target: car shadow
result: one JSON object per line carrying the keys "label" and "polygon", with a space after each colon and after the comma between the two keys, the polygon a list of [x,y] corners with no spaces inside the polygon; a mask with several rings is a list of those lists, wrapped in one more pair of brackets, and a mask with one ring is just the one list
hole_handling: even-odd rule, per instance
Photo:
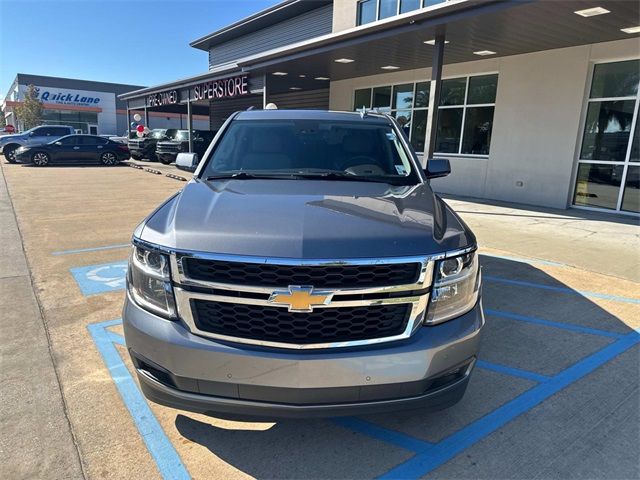
{"label": "car shadow", "polygon": [[[588,285],[574,285],[578,290],[570,287],[550,274],[528,263],[481,255],[484,276],[483,299],[487,319],[479,358],[488,365],[496,365],[533,373],[541,378],[550,378],[616,341],[615,334],[624,335],[632,331],[631,322],[640,317],[640,305],[629,304],[622,314],[613,314],[579,291],[594,289]],[[208,449],[213,455],[246,474],[256,478],[312,479],[325,478],[371,478],[381,476],[415,454],[399,446],[355,431],[333,420],[288,420],[271,423],[231,422],[216,418],[207,419],[184,412],[176,415],[175,426],[184,443],[194,442]],[[571,445],[588,435],[594,435],[591,422],[582,420],[581,412],[591,408],[604,418],[610,413],[608,409],[627,399],[611,385],[640,377],[640,368],[634,358],[625,358],[624,362],[610,362],[606,377],[592,375],[574,391],[572,386],[556,394],[550,408],[540,410],[523,425],[515,419],[502,428],[508,442],[500,443],[500,436],[474,450],[472,468],[469,454],[458,457],[459,469],[431,472],[430,476],[446,478],[465,475],[481,478],[533,477],[543,472],[551,454],[560,455]],[[362,421],[427,442],[437,443],[472,424],[538,384],[538,380],[484,368],[480,365],[474,372],[465,397],[455,406],[437,413],[415,410],[359,417]],[[606,443],[606,437],[592,440],[599,450],[618,459],[620,467],[630,468],[635,446],[623,441]],[[525,460],[508,462],[505,457],[521,458],[526,451]],[[598,330],[613,335],[599,335]]]}

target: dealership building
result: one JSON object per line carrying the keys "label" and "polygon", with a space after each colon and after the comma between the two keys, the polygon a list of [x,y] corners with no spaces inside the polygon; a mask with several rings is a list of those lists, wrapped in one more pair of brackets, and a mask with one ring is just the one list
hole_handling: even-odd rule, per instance
{"label": "dealership building", "polygon": [[211,129],[217,129],[233,111],[274,103],[280,108],[302,108],[344,110],[375,108],[395,116],[423,162],[432,156],[451,160],[452,175],[432,182],[438,192],[551,207],[593,209],[637,216],[640,211],[640,168],[638,128],[640,65],[640,2],[620,0],[545,1],[461,0],[288,0],[192,42],[190,46],[208,52],[209,66],[203,74],[119,95],[130,111],[183,113],[191,123],[195,114],[208,115]]}
{"label": "dealership building", "polygon": [[[33,85],[42,104],[42,124],[68,125],[74,127],[78,133],[113,135],[123,135],[128,129],[126,103],[119,99],[118,95],[134,90],[138,90],[145,87],[139,86],[35,75],[18,73],[4,99],[2,107],[7,124],[14,125],[19,132],[23,130],[21,122],[16,113],[16,107],[23,102],[29,85]],[[151,128],[186,128],[186,115],[154,112],[147,115],[146,124]],[[208,115],[195,117],[194,128],[208,128]],[[145,112],[140,110],[141,116]]]}

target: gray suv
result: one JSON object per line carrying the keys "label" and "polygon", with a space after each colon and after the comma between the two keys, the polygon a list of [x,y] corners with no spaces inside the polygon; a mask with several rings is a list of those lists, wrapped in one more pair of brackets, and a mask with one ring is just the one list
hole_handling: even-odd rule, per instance
{"label": "gray suv", "polygon": [[0,137],[0,149],[7,160],[11,163],[16,163],[15,152],[19,147],[28,147],[50,143],[64,136],[76,133],[72,126],[56,125],[46,125],[36,127],[19,134],[8,135]]}
{"label": "gray suv", "polygon": [[126,342],[145,396],[156,403],[217,416],[278,418],[348,415],[408,408],[437,409],[451,406],[463,396],[476,360],[484,319],[481,303],[481,278],[475,237],[461,219],[431,190],[429,180],[450,173],[448,160],[430,160],[424,171],[395,119],[383,114],[269,110],[240,112],[230,116],[199,163],[196,154],[180,154],[176,166],[196,172],[193,179],[138,226],[134,232],[123,315]]}

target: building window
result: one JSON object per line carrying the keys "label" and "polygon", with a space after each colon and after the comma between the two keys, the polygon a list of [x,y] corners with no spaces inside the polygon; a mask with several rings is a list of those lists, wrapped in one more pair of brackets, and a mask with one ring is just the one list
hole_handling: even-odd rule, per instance
{"label": "building window", "polygon": [[[489,152],[494,114],[498,75],[492,74],[449,79],[442,81],[441,99],[438,116],[435,151],[441,154],[460,154],[470,156],[487,156]],[[430,82],[413,83],[362,89],[354,91],[354,109],[375,108],[382,112],[391,113],[399,122],[417,152],[423,152],[425,148],[427,115],[429,103]]]}
{"label": "building window", "polygon": [[586,114],[579,154],[576,183],[574,194],[574,205],[595,208],[640,213],[640,170],[638,122],[640,73],[640,59],[620,62],[597,64],[594,67],[589,96],[586,103]]}
{"label": "building window", "polygon": [[377,0],[363,0],[358,3],[357,25],[361,25],[363,24],[370,23],[376,20],[377,10]]}
{"label": "building window", "polygon": [[415,150],[420,153],[424,151],[425,143],[427,115],[429,100],[430,81],[361,89],[354,91],[354,111],[363,108],[376,108],[382,112],[389,113],[394,116],[409,139]]}
{"label": "building window", "polygon": [[442,154],[456,154],[485,156],[489,155],[498,78],[498,74],[491,74],[443,80],[442,85],[435,146],[435,152]]}
{"label": "building window", "polygon": [[357,26],[362,25],[401,14],[407,13],[417,9],[430,6],[448,1],[449,0],[359,0],[357,6]]}

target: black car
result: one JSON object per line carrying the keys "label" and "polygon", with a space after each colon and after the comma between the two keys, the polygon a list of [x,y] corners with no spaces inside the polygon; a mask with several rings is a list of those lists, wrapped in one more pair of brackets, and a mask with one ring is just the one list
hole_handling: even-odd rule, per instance
{"label": "black car", "polygon": [[129,139],[128,144],[132,158],[137,160],[146,159],[153,161],[157,160],[156,154],[155,154],[158,141],[172,140],[178,132],[178,129],[155,129],[150,132],[148,136],[141,138]]}
{"label": "black car", "polygon": [[16,161],[20,163],[32,163],[37,166],[46,166],[52,164],[66,164],[97,163],[112,167],[122,161],[129,159],[129,149],[126,145],[95,135],[81,135],[75,134],[65,136],[47,144],[32,146],[24,146],[17,149],[15,153]]}
{"label": "black car", "polygon": [[[169,164],[175,161],[178,153],[189,151],[188,130],[178,130],[173,139],[166,141],[158,141],[156,149],[156,157],[164,164]],[[197,153],[199,157],[202,157],[213,139],[216,133],[215,131],[197,130],[193,130],[192,134],[193,152]]]}

